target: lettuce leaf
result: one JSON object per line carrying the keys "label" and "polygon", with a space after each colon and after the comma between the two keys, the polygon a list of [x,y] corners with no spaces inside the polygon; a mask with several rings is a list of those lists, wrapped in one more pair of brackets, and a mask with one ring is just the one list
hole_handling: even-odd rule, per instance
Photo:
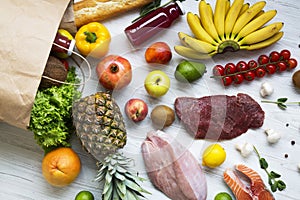
{"label": "lettuce leaf", "polygon": [[[29,129],[34,133],[34,137],[37,142],[37,144],[41,146],[44,151],[47,152],[55,148],[63,146],[64,147],[70,147],[70,136],[73,131],[72,118],[72,105],[75,100],[81,97],[81,93],[78,89],[78,86],[74,86],[73,84],[64,84],[58,87],[54,86],[43,90],[39,90],[36,95],[35,101],[32,108]],[[71,83],[79,83],[80,81],[77,77],[75,72],[75,68],[71,67],[68,72],[68,74],[66,82]]]}

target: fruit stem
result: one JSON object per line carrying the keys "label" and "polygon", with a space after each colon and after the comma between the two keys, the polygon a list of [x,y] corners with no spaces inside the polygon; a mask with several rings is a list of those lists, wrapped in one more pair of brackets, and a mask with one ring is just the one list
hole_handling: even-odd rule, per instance
{"label": "fruit stem", "polygon": [[238,43],[236,41],[232,40],[227,40],[225,41],[220,44],[219,44],[217,52],[219,53],[223,53],[227,51],[233,51],[231,52],[237,51],[241,48],[240,47]]}
{"label": "fruit stem", "polygon": [[113,73],[115,73],[119,71],[119,67],[116,65],[114,64],[110,66],[110,71]]}

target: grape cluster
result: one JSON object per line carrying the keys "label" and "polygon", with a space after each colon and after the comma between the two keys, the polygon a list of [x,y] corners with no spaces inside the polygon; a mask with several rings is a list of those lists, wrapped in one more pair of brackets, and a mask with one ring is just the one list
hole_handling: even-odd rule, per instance
{"label": "grape cluster", "polygon": [[224,86],[228,86],[234,83],[237,84],[241,84],[244,80],[249,81],[253,81],[256,77],[261,78],[268,74],[273,74],[276,72],[280,72],[293,69],[297,66],[297,61],[295,58],[291,58],[291,54],[289,50],[285,49],[280,52],[272,51],[269,56],[265,55],[260,55],[257,60],[251,60],[247,62],[243,61],[240,61],[236,64],[232,63],[228,63],[223,67],[222,65],[218,65],[214,66],[213,71],[213,78],[219,78]]}

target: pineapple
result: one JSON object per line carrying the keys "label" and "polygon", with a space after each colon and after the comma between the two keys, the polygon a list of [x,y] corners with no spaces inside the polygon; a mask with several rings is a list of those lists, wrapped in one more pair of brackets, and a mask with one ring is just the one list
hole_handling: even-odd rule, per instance
{"label": "pineapple", "polygon": [[76,130],[76,132],[84,148],[98,160],[97,164],[99,168],[98,174],[95,180],[104,181],[104,186],[102,194],[102,200],[119,199],[137,200],[141,197],[145,197],[141,193],[149,193],[136,182],[144,180],[129,170],[130,159],[117,151],[126,145],[127,137],[124,120],[120,111],[119,107],[109,92],[98,92],[95,94],[82,98],[74,103],[73,110],[73,120]]}

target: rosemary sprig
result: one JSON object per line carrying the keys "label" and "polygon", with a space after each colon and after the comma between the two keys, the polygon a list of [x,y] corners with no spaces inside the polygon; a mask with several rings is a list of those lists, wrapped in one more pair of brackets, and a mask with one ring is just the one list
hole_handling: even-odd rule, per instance
{"label": "rosemary sprig", "polygon": [[275,101],[265,100],[260,101],[263,103],[270,103],[277,104],[278,107],[284,110],[287,108],[287,105],[299,105],[300,107],[300,102],[290,102],[286,101],[289,99],[287,98],[279,98]]}
{"label": "rosemary sprig", "polygon": [[[163,7],[167,5],[172,2],[175,2],[176,0],[171,0],[168,2],[162,5],[161,4],[161,0],[153,0],[151,3],[147,4],[141,8],[140,12],[140,16],[133,20],[132,23],[147,15],[149,13],[161,7]],[[178,1],[182,2],[186,0],[177,0]]]}
{"label": "rosemary sprig", "polygon": [[268,164],[265,158],[261,157],[258,151],[254,145],[254,149],[259,159],[260,167],[267,173],[268,177],[268,182],[271,188],[272,193],[273,192],[276,192],[277,190],[281,191],[285,189],[286,187],[286,185],[282,180],[278,179],[282,176],[281,175],[273,171],[268,172]]}

